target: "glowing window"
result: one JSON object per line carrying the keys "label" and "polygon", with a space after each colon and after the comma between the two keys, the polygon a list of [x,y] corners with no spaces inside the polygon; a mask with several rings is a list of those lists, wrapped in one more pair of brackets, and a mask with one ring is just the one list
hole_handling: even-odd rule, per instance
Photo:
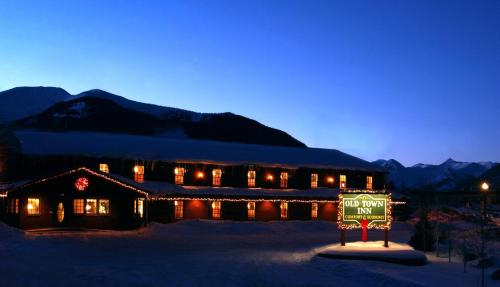
{"label": "glowing window", "polygon": [[84,199],[74,199],[73,202],[73,213],[76,214],[84,214]]}
{"label": "glowing window", "polygon": [[288,172],[281,172],[280,175],[280,187],[283,188],[287,188],[288,186]]}
{"label": "glowing window", "polygon": [[174,213],[175,213],[174,215],[175,219],[182,219],[183,217],[183,201],[174,201],[175,210]]}
{"label": "glowing window", "polygon": [[248,181],[248,187],[255,187],[256,183],[256,172],[252,170],[250,172],[249,170],[247,175]]}
{"label": "glowing window", "polygon": [[311,208],[311,218],[313,219],[317,219],[318,215],[318,203],[312,203]]}
{"label": "glowing window", "polygon": [[347,187],[346,182],[346,175],[340,175],[340,187],[341,189],[345,189]]}
{"label": "glowing window", "polygon": [[100,164],[99,165],[99,170],[104,173],[109,173],[109,168],[108,164],[102,163]]}
{"label": "glowing window", "polygon": [[174,169],[175,179],[175,184],[182,185],[184,183],[184,179],[185,169],[186,168],[178,167]]}
{"label": "glowing window", "polygon": [[367,176],[366,179],[366,189],[368,190],[372,190],[373,186],[373,177],[371,176]]}
{"label": "glowing window", "polygon": [[140,198],[136,200],[135,199],[134,206],[134,213],[138,215],[141,218],[143,218],[144,214],[144,199]]}
{"label": "glowing window", "polygon": [[99,214],[104,215],[110,214],[109,213],[109,200],[107,199],[100,199],[99,202]]}
{"label": "glowing window", "polygon": [[86,209],[86,214],[93,215],[97,214],[97,199],[87,199],[86,202],[85,211]]}
{"label": "glowing window", "polygon": [[40,202],[39,198],[28,198],[27,211],[29,216],[30,215],[39,215],[40,213]]}
{"label": "glowing window", "polygon": [[255,202],[248,202],[247,206],[248,212],[248,219],[255,219]]}
{"label": "glowing window", "polygon": [[318,174],[311,174],[311,188],[317,188],[318,186]]}
{"label": "glowing window", "polygon": [[216,201],[212,202],[212,218],[215,219],[220,219],[221,215],[221,202],[219,201]]}
{"label": "glowing window", "polygon": [[59,202],[59,203],[57,207],[57,215],[56,213],[57,217],[58,223],[62,223],[64,219],[65,214],[64,210],[64,206],[62,202]]}
{"label": "glowing window", "polygon": [[288,203],[286,202],[281,202],[280,207],[281,220],[282,219],[287,219],[288,215]]}
{"label": "glowing window", "polygon": [[134,172],[134,181],[141,183],[144,182],[144,166],[140,165],[136,165],[133,170]]}
{"label": "glowing window", "polygon": [[213,179],[213,186],[219,186],[221,185],[221,181],[222,171],[221,169],[215,169],[212,171]]}
{"label": "glowing window", "polygon": [[15,199],[14,208],[14,213],[17,214],[19,213],[19,199],[17,198]]}

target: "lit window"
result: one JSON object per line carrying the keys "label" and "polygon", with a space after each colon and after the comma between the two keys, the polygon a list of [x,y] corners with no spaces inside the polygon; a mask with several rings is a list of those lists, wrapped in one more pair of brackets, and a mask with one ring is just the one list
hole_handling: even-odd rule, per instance
{"label": "lit window", "polygon": [[281,202],[280,207],[281,219],[287,219],[288,215],[288,203],[286,202]]}
{"label": "lit window", "polygon": [[311,210],[311,218],[313,219],[317,219],[318,215],[318,203],[312,203]]}
{"label": "lit window", "polygon": [[76,214],[84,214],[84,199],[74,199],[73,202],[73,213]]}
{"label": "lit window", "polygon": [[318,186],[318,174],[311,174],[311,188],[317,188]]}
{"label": "lit window", "polygon": [[366,179],[366,189],[368,190],[372,190],[373,186],[373,177],[371,176],[367,176]]}
{"label": "lit window", "polygon": [[347,185],[346,184],[346,175],[340,175],[340,187],[341,189],[345,189]]}
{"label": "lit window", "polygon": [[140,198],[134,201],[134,214],[137,214],[141,219],[144,215],[144,199],[142,198]]}
{"label": "lit window", "polygon": [[281,172],[280,175],[280,187],[283,188],[287,188],[288,186],[288,173],[286,172]]}
{"label": "lit window", "polygon": [[144,182],[144,166],[140,165],[136,165],[133,170],[134,172],[134,181],[141,183]]}
{"label": "lit window", "polygon": [[64,219],[65,214],[64,210],[64,206],[62,202],[59,202],[58,206],[57,207],[57,211],[56,216],[57,214],[57,219],[58,223],[62,223]]}
{"label": "lit window", "polygon": [[219,186],[221,185],[221,181],[222,171],[221,169],[215,169],[212,171],[213,179],[213,186]]}
{"label": "lit window", "polygon": [[252,170],[250,172],[249,170],[247,175],[248,179],[248,187],[255,187],[256,183],[256,172]]}
{"label": "lit window", "polygon": [[174,169],[175,179],[175,184],[182,185],[184,183],[184,179],[185,169],[186,168],[178,167]]}
{"label": "lit window", "polygon": [[183,217],[183,201],[174,201],[175,210],[175,214],[174,215],[175,219],[182,219]]}
{"label": "lit window", "polygon": [[326,178],[328,186],[333,186],[334,180],[335,182],[334,177],[330,176],[328,178],[327,176],[327,180]]}
{"label": "lit window", "polygon": [[109,168],[108,164],[102,163],[100,164],[99,165],[99,170],[104,173],[109,173]]}
{"label": "lit window", "polygon": [[39,215],[40,213],[40,204],[39,206],[40,201],[39,198],[28,198],[28,202],[27,207],[28,215]]}
{"label": "lit window", "polygon": [[221,215],[221,202],[219,201],[216,201],[212,202],[212,218],[215,219],[220,219]]}
{"label": "lit window", "polygon": [[248,202],[247,206],[248,212],[248,219],[255,219],[255,202]]}
{"label": "lit window", "polygon": [[100,199],[99,202],[99,214],[105,215],[109,214],[109,200],[107,199]]}
{"label": "lit window", "polygon": [[87,199],[86,202],[85,211],[86,209],[86,214],[92,215],[97,214],[97,199]]}

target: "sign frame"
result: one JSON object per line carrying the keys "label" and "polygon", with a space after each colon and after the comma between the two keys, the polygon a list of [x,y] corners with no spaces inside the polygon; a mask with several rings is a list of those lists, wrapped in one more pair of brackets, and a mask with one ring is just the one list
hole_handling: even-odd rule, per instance
{"label": "sign frame", "polygon": [[[361,191],[359,192],[348,192],[345,194],[353,195],[357,195],[356,198],[363,196],[373,197],[373,195],[385,195],[385,201],[386,213],[385,220],[374,220],[369,222],[367,226],[368,229],[376,229],[389,230],[391,229],[392,215],[392,208],[391,193],[381,193],[367,192]],[[357,220],[348,220],[354,223],[346,223],[344,220],[344,194],[340,192],[339,198],[337,221],[338,228],[343,230],[348,229],[362,229],[362,224]],[[372,223],[377,222],[377,225]],[[381,224],[380,222],[386,222]]]}

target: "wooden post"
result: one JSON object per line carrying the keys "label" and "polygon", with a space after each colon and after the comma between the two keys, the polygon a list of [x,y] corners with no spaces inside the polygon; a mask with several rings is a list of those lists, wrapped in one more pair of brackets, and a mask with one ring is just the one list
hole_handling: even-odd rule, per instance
{"label": "wooden post", "polygon": [[388,240],[388,235],[389,231],[387,227],[385,228],[384,229],[384,247],[388,247],[387,248],[389,247]]}
{"label": "wooden post", "polygon": [[341,246],[345,246],[345,229],[341,229],[340,232],[340,238]]}

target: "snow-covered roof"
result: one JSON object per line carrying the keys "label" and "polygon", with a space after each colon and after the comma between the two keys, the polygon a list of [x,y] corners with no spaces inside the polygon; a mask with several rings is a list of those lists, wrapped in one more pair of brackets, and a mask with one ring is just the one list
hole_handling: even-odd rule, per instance
{"label": "snow-covered roof", "polygon": [[235,197],[242,198],[295,198],[311,198],[323,200],[336,200],[340,190],[328,188],[306,189],[276,189],[254,188],[222,187],[200,186],[181,186],[165,182],[160,182],[146,181],[140,184],[129,178],[114,174],[109,174],[110,177],[149,193],[154,197],[198,197],[229,198]]}
{"label": "snow-covered roof", "polygon": [[333,149],[307,148],[284,147],[234,143],[200,140],[117,134],[86,132],[57,133],[53,132],[25,131],[19,131],[14,134],[19,138],[23,154],[38,155],[80,155],[100,157],[110,157],[146,160],[161,160],[175,162],[211,163],[225,165],[245,165],[249,164],[290,168],[308,167],[315,168],[324,168],[373,171],[385,171],[385,169],[358,158]]}

